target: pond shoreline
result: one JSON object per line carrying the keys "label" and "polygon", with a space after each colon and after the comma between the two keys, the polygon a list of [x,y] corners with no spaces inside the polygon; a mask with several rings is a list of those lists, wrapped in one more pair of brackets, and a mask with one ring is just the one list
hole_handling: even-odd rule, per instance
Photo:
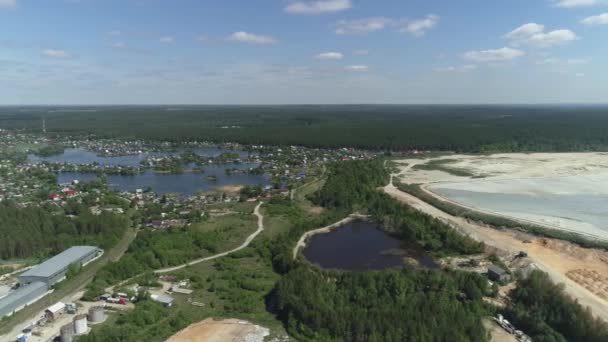
{"label": "pond shoreline", "polygon": [[356,213],[353,213],[345,218],[330,225],[324,227],[309,231],[305,233],[301,236],[293,250],[293,259],[296,259],[299,251],[304,249],[308,240],[313,236],[319,234],[323,234],[331,232],[333,230],[356,220],[365,220],[369,218],[369,216]]}

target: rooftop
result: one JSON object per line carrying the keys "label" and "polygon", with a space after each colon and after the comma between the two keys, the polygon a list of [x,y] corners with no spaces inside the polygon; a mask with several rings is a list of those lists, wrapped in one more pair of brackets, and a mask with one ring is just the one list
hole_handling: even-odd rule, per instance
{"label": "rooftop", "polygon": [[88,246],[74,246],[36,266],[20,275],[20,277],[28,276],[39,277],[50,277],[59,272],[68,268],[71,264],[92,253],[98,250],[98,247]]}
{"label": "rooftop", "polygon": [[[46,284],[42,282],[34,282],[26,286],[21,287],[15,291],[4,297],[0,299],[0,308],[13,305],[14,303],[18,303],[24,299],[22,298],[27,298],[33,293],[39,291],[46,292],[47,288]],[[19,303],[22,304],[27,304],[25,303]]]}
{"label": "rooftop", "polygon": [[502,275],[507,273],[505,270],[498,266],[494,265],[490,265],[488,268],[488,271],[491,272],[496,273],[494,274]]}

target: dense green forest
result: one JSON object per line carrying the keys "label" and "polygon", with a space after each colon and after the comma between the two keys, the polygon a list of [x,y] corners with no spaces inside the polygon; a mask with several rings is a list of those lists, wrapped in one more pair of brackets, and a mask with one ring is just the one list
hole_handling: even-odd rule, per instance
{"label": "dense green forest", "polygon": [[589,309],[583,307],[564,293],[564,286],[553,284],[546,273],[535,271],[526,278],[518,279],[518,287],[511,292],[512,303],[505,316],[519,328],[527,332],[534,341],[556,342],[561,341],[575,341],[598,342],[608,341],[608,324],[600,319],[595,318]]}
{"label": "dense green forest", "polygon": [[480,298],[489,291],[487,281],[483,276],[473,273],[447,273],[432,271],[412,271],[408,270],[359,273],[340,273],[320,271],[301,266],[289,273],[279,281],[277,287],[280,315],[285,320],[288,329],[296,338],[313,341],[326,340],[357,341],[488,341],[486,334],[479,319],[487,313]]}
{"label": "dense green forest", "polygon": [[0,258],[4,259],[19,258],[25,258],[35,256],[43,257],[60,252],[73,245],[94,245],[104,248],[109,247],[116,243],[124,233],[130,222],[127,217],[106,213],[96,216],[90,213],[86,207],[72,206],[70,214],[78,214],[73,218],[69,218],[63,213],[58,214],[44,208],[34,207],[19,208],[15,204],[7,202],[0,202]]}
{"label": "dense green forest", "polygon": [[[488,313],[480,298],[489,293],[487,279],[477,274],[435,271],[409,270],[356,273],[321,270],[306,263],[289,262],[294,242],[310,225],[303,220],[288,233],[278,238],[269,249],[277,272],[284,273],[273,294],[277,297],[279,316],[291,334],[301,340],[370,341],[397,341],[410,340],[441,341],[447,340],[462,341],[486,341],[487,337],[480,320]],[[417,243],[436,255],[480,253],[484,246],[460,235],[442,223],[397,202],[382,193],[377,188],[388,183],[388,175],[380,159],[366,161],[341,162],[328,166],[326,182],[321,190],[311,196],[312,201],[336,212],[347,213],[357,210],[380,222],[393,234],[405,240]],[[298,216],[287,202],[274,206],[275,213],[283,212],[292,216]]]}
{"label": "dense green forest", "polygon": [[353,105],[349,106],[180,106],[169,109],[165,107],[117,106],[113,107],[71,107],[67,108],[45,107],[0,107],[0,128],[25,129],[32,132],[42,132],[41,118],[44,114],[49,134],[68,134],[92,133],[105,137],[122,137],[174,141],[197,140],[232,141],[243,143],[332,147],[351,146],[379,149],[405,150],[410,149],[450,150],[467,152],[520,151],[564,151],[607,150],[608,143],[608,107],[595,106],[424,106]]}

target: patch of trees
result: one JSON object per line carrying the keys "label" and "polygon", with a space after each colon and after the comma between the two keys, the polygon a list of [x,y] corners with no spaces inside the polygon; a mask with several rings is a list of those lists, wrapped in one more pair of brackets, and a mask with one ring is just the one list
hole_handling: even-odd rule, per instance
{"label": "patch of trees", "polygon": [[36,256],[45,257],[49,255],[56,254],[73,245],[94,245],[104,248],[109,247],[116,243],[124,233],[130,222],[127,217],[106,213],[96,216],[90,213],[85,206],[74,207],[70,209],[77,217],[69,218],[62,212],[54,212],[49,209],[37,207],[31,207],[21,208],[10,202],[0,202],[0,258],[4,259],[21,258]]}
{"label": "patch of trees", "polygon": [[480,297],[489,292],[487,280],[483,276],[473,273],[447,273],[431,271],[412,271],[408,270],[358,273],[341,273],[319,270],[305,266],[292,270],[280,280],[276,288],[279,314],[291,335],[302,340],[370,341],[489,341],[488,337],[481,324],[481,317],[487,314]]}
{"label": "patch of trees", "polygon": [[581,306],[578,302],[565,294],[563,284],[557,285],[552,282],[546,273],[539,271],[534,271],[526,278],[518,279],[517,288],[511,292],[512,303],[506,311],[505,316],[519,329],[523,330],[535,341],[576,341],[597,342],[608,341],[608,324],[600,319],[594,317],[590,310]]}
{"label": "patch of trees", "polygon": [[316,204],[330,209],[337,208],[356,210],[367,207],[368,203],[373,200],[376,195],[378,187],[386,185],[389,180],[389,176],[388,171],[384,168],[382,159],[376,159],[369,161],[359,161],[339,162],[329,166],[327,171],[328,177],[323,187],[310,198]]}
{"label": "patch of trees", "polygon": [[[92,112],[87,108],[74,108],[67,112],[58,111],[46,114],[47,131],[51,134],[94,134],[100,137],[121,137],[180,142],[196,140],[230,141],[248,144],[301,145],[316,147],[340,147],[349,146],[382,150],[445,150],[465,152],[564,151],[599,151],[608,149],[608,108],[603,106],[442,106],[346,105],[342,106],[184,106],[168,115],[165,107],[98,107]],[[0,128],[24,129],[34,132],[41,132],[39,107],[30,111],[26,108],[12,109],[0,109]]]}
{"label": "patch of trees", "polygon": [[96,275],[94,280],[88,287],[86,299],[92,299],[103,293],[103,289],[121,281],[152,270],[182,264],[192,260],[219,252],[219,246],[226,237],[220,231],[202,231],[184,227],[182,228],[170,228],[165,231],[156,231],[144,230],[139,232],[137,237],[131,244],[127,252],[119,261],[107,264]]}
{"label": "patch of trees", "polygon": [[34,153],[37,155],[43,157],[47,157],[56,155],[60,155],[64,153],[64,147],[60,145],[48,145],[41,148]]}
{"label": "patch of trees", "polygon": [[483,252],[483,245],[467,237],[460,234],[445,224],[432,217],[400,203],[378,190],[379,187],[388,183],[388,174],[381,159],[376,160],[341,162],[331,165],[328,169],[328,177],[323,187],[311,198],[314,202],[327,208],[339,208],[352,211],[358,210],[367,213],[387,230],[404,240],[418,243],[428,251],[431,251],[438,255],[453,254],[471,254]]}

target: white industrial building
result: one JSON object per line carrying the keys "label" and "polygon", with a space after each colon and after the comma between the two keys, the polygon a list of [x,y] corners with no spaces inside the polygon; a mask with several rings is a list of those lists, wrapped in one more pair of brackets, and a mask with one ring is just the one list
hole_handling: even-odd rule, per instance
{"label": "white industrial building", "polygon": [[23,273],[19,277],[19,288],[0,299],[0,317],[11,314],[36,301],[47,293],[55,284],[64,279],[70,266],[74,264],[80,265],[84,265],[103,253],[101,249],[91,246],[76,246],[68,249],[33,268]]}
{"label": "white industrial building", "polygon": [[37,266],[25,272],[19,276],[19,282],[21,286],[24,286],[34,282],[41,282],[46,283],[49,288],[64,278],[70,266],[74,264],[84,265],[102,252],[99,248],[91,246],[76,246],[70,248],[59,254],[49,259]]}

